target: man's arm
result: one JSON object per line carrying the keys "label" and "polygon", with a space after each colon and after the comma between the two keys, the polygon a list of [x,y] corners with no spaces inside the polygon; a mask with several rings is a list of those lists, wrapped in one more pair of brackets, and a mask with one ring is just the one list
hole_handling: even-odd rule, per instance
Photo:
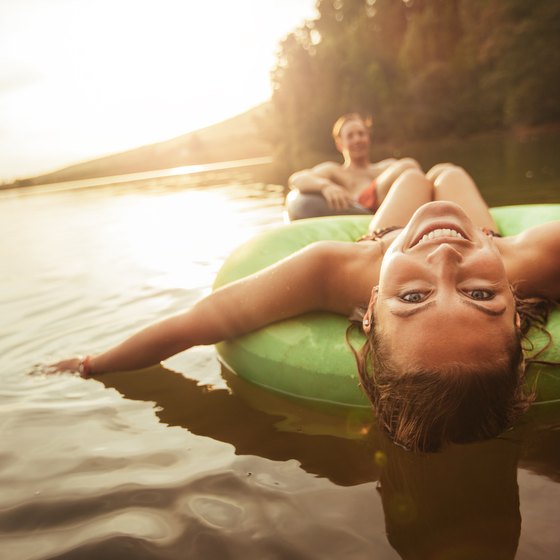
{"label": "man's arm", "polygon": [[288,185],[290,189],[297,189],[304,193],[315,192],[320,193],[325,186],[334,185],[341,186],[336,172],[341,166],[334,162],[324,162],[310,169],[306,169],[298,171],[291,175],[288,181]]}
{"label": "man's arm", "polygon": [[313,193],[322,194],[326,200],[330,208],[337,210],[342,210],[348,208],[352,201],[352,199],[348,191],[341,183],[338,172],[340,168],[339,164],[332,162],[324,162],[310,169],[299,171],[291,175],[288,181],[288,185],[290,189],[296,189],[303,193]]}

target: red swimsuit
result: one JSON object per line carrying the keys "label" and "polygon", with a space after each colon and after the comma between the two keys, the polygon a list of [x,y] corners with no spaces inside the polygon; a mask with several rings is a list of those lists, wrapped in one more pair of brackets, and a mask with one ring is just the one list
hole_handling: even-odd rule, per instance
{"label": "red swimsuit", "polygon": [[374,179],[369,186],[362,190],[358,198],[358,201],[363,207],[375,212],[377,205],[376,180]]}

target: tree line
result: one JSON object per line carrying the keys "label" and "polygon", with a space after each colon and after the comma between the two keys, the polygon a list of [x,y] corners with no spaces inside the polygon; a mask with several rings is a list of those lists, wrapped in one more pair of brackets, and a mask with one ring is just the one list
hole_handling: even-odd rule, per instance
{"label": "tree line", "polygon": [[282,41],[272,75],[273,92],[269,115],[262,123],[280,161],[292,169],[308,166],[320,155],[332,152],[331,125],[340,114],[357,111],[372,117],[376,142],[396,145],[405,141],[471,135],[483,131],[532,126],[560,121],[560,2],[553,0],[317,0],[318,17],[292,32]]}

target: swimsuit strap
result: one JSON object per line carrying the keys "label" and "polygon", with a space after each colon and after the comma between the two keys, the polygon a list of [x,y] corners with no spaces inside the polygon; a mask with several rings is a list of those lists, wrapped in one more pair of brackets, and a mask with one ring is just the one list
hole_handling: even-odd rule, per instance
{"label": "swimsuit strap", "polygon": [[368,234],[364,235],[357,239],[357,241],[371,240],[372,241],[379,241],[387,234],[397,230],[403,229],[403,226],[390,226],[388,227],[374,230],[374,231]]}

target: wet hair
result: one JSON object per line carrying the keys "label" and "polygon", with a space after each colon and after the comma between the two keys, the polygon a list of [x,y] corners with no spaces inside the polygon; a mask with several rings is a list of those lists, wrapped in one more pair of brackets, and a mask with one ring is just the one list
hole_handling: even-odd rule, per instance
{"label": "wet hair", "polygon": [[333,137],[335,141],[340,138],[342,131],[343,126],[348,122],[353,121],[361,121],[369,131],[372,125],[370,117],[365,117],[355,111],[354,113],[348,113],[343,115],[337,119],[333,126],[332,133]]}
{"label": "wet hair", "polygon": [[409,450],[427,452],[439,451],[446,443],[466,443],[495,437],[513,425],[534,399],[534,392],[528,391],[524,385],[526,368],[530,362],[547,363],[536,359],[552,342],[548,333],[548,344],[530,359],[525,360],[523,345],[528,331],[533,325],[547,333],[545,326],[549,313],[556,303],[540,298],[524,299],[516,298],[516,307],[521,319],[521,328],[514,327],[504,346],[503,354],[494,363],[453,364],[431,369],[413,368],[404,372],[394,364],[388,344],[374,323],[363,347],[359,352],[352,349],[355,357],[361,386],[372,404],[380,427],[393,441]]}

